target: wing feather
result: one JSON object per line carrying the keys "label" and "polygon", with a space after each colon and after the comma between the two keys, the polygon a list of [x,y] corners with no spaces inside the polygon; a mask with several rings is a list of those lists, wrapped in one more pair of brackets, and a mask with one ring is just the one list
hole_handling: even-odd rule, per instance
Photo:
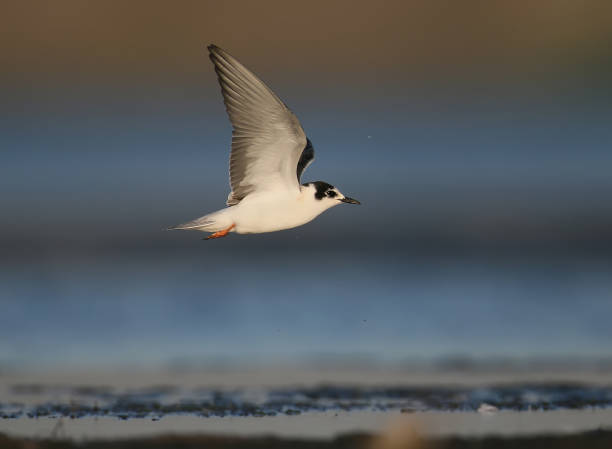
{"label": "wing feather", "polygon": [[[229,54],[218,47],[211,45],[208,49],[218,77],[228,115],[233,128],[230,162],[230,183],[232,191],[228,197],[228,205],[235,205],[247,195],[255,191],[270,189],[299,189],[299,176],[303,170],[297,166],[305,148],[307,140],[298,119],[276,95],[264,83]],[[296,181],[296,167],[298,167],[298,176]]]}
{"label": "wing feather", "polygon": [[314,160],[315,156],[314,149],[310,140],[311,139],[307,139],[307,143],[300,156],[298,163],[296,172],[298,181],[299,184],[302,174],[306,169]]}

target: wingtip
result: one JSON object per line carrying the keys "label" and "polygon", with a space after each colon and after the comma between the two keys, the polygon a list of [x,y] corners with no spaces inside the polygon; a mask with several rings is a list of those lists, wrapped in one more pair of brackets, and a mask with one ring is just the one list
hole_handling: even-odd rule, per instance
{"label": "wingtip", "polygon": [[223,53],[223,50],[219,47],[214,44],[211,44],[207,46],[209,53],[208,55],[211,61],[216,64],[216,60],[220,58]]}
{"label": "wingtip", "polygon": [[216,45],[212,43],[207,46],[207,48],[210,54],[218,53],[222,51],[222,49]]}

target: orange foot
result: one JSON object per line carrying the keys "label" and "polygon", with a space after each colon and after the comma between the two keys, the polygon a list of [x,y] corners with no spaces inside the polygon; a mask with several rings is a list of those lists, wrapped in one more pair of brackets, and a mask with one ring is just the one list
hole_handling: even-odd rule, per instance
{"label": "orange foot", "polygon": [[226,236],[235,226],[235,224],[232,224],[231,226],[226,229],[216,232],[206,237],[204,240],[220,238]]}

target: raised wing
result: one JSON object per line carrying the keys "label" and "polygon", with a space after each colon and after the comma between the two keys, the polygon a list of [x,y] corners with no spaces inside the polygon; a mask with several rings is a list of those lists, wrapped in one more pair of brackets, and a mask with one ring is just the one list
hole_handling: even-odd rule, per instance
{"label": "raised wing", "polygon": [[266,85],[228,53],[212,44],[208,48],[220,83],[227,112],[233,128],[230,162],[230,183],[232,190],[226,203],[231,206],[236,204],[251,192],[263,190],[298,189],[299,185],[296,178],[296,168],[307,142],[304,132],[297,118],[286,106]]}

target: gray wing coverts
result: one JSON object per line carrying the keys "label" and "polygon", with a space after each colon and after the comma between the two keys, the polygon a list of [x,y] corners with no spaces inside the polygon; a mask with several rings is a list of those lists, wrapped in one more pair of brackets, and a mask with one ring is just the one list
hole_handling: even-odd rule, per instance
{"label": "gray wing coverts", "polygon": [[[228,196],[227,205],[231,206],[237,204],[247,195],[255,190],[267,188],[268,184],[283,182],[290,188],[286,177],[290,171],[295,181],[296,168],[307,143],[307,139],[297,118],[286,106],[266,85],[228,53],[211,44],[208,48],[220,83],[227,112],[233,128],[230,162],[230,183],[232,191]],[[301,173],[298,167],[298,178]]]}

